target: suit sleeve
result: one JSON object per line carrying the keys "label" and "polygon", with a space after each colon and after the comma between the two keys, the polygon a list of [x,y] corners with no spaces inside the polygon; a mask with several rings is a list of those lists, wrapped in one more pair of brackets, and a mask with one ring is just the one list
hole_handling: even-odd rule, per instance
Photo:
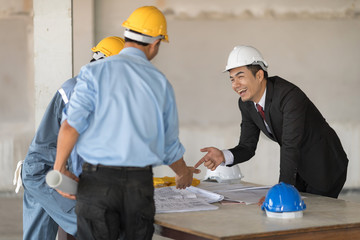
{"label": "suit sleeve", "polygon": [[279,181],[285,182],[289,184],[295,185],[296,181],[296,175],[298,166],[301,156],[300,150],[302,142],[304,138],[304,134],[305,122],[309,100],[306,96],[300,89],[296,87],[291,89],[288,93],[284,95],[281,106],[280,107],[283,114],[282,139],[280,151],[280,176]]}
{"label": "suit sleeve", "polygon": [[239,144],[235,148],[229,149],[232,153],[234,157],[234,161],[232,165],[227,165],[230,166],[247,161],[255,155],[255,152],[259,138],[260,130],[253,121],[250,115],[249,111],[246,107],[244,103],[243,104],[239,98],[239,106],[241,113],[242,117],[241,128],[241,132]]}

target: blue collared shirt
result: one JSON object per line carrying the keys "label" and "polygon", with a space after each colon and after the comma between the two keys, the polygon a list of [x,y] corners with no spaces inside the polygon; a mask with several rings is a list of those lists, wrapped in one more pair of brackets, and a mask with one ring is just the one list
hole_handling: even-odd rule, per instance
{"label": "blue collared shirt", "polygon": [[185,150],[179,139],[178,115],[173,88],[164,75],[153,66],[147,59],[144,53],[138,49],[129,47],[124,49],[117,55],[109,57],[101,61],[94,62],[82,67],[77,79],[77,84],[67,107],[64,112],[65,119],[80,134],[77,144],[77,152],[86,162],[113,166],[136,166],[141,167],[149,165],[155,166],[164,164],[169,165],[183,157]]}

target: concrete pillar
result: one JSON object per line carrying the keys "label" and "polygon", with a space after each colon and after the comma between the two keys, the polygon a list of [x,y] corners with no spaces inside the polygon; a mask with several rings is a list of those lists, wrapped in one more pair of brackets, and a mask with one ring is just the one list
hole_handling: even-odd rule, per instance
{"label": "concrete pillar", "polygon": [[72,0],[34,0],[33,4],[34,14],[34,65],[35,99],[35,127],[38,127],[44,112],[50,100],[56,91],[61,85],[65,81],[73,76],[73,69],[72,18]]}
{"label": "concrete pillar", "polygon": [[33,88],[33,26],[32,1],[25,0],[23,1],[0,1],[0,51],[3,57],[0,60],[0,154],[0,192],[5,191],[14,192],[15,188],[12,183],[13,176],[18,161],[23,159],[27,151],[28,145],[32,138],[34,125]]}

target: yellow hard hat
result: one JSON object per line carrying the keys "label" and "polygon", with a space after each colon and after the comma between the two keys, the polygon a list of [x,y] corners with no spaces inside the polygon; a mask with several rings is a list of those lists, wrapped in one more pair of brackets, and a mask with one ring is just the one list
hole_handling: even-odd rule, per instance
{"label": "yellow hard hat", "polygon": [[112,37],[107,37],[101,40],[96,46],[91,49],[94,52],[101,52],[107,57],[118,54],[124,47],[124,39],[114,36],[110,36]]}
{"label": "yellow hard hat", "polygon": [[131,14],[127,20],[123,22],[122,26],[133,31],[146,35],[153,37],[157,37],[162,36],[162,40],[168,42],[167,27],[166,18],[160,10],[153,6],[145,6],[137,9]]}

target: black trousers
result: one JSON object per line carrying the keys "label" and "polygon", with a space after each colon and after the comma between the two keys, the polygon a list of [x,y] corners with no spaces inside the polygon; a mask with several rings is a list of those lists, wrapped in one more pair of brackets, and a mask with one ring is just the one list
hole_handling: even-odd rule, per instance
{"label": "black trousers", "polygon": [[338,198],[338,196],[340,193],[343,187],[346,180],[347,172],[347,170],[346,169],[335,183],[333,187],[327,192],[324,192],[316,189],[311,186],[306,182],[303,179],[298,173],[296,177],[296,182],[295,186],[298,190],[300,192],[305,192],[313,194],[325,196],[333,198]]}
{"label": "black trousers", "polygon": [[129,239],[151,239],[154,231],[154,221],[155,209],[154,198],[153,176],[151,167],[142,168],[126,167],[117,167],[97,166],[84,163],[83,168],[78,187],[76,209],[78,230],[77,239],[84,240],[97,240],[102,239],[106,240]]}

